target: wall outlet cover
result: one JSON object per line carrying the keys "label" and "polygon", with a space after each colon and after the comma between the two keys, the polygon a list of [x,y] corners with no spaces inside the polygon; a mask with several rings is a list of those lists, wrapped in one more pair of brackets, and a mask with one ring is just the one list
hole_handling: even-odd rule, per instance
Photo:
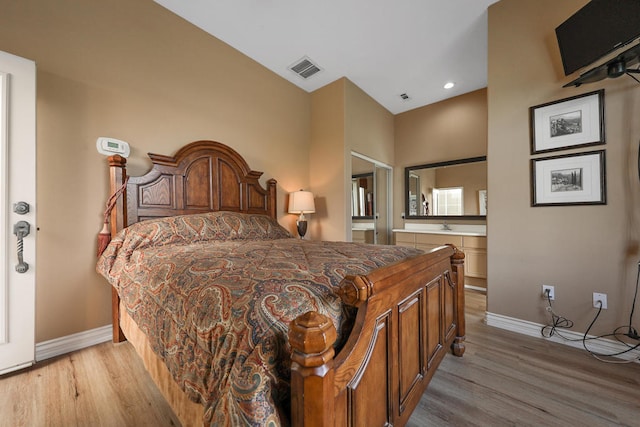
{"label": "wall outlet cover", "polygon": [[599,302],[603,303],[602,304],[601,308],[603,309],[607,309],[607,294],[603,293],[598,293],[594,292],[593,295],[593,307],[596,308],[600,308],[600,304]]}

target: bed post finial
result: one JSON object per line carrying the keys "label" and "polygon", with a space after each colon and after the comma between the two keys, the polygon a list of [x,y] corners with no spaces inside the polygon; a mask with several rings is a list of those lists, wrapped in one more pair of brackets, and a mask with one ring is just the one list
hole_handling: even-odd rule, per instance
{"label": "bed post finial", "polygon": [[288,334],[292,351],[291,382],[292,390],[302,391],[302,395],[292,393],[291,399],[292,425],[308,427],[312,426],[325,427],[334,426],[334,379],[333,358],[335,353],[333,348],[337,335],[336,330],[332,322],[328,317],[317,312],[311,311],[297,317],[291,322]]}
{"label": "bed post finial", "polygon": [[354,307],[359,307],[369,299],[373,294],[373,286],[366,276],[358,276],[348,275],[341,281],[340,286],[336,292],[345,304]]}

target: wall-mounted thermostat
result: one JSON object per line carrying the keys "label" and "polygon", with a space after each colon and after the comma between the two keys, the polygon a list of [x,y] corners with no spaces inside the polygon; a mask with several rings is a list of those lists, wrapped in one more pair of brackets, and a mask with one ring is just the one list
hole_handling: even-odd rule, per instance
{"label": "wall-mounted thermostat", "polygon": [[99,137],[96,142],[97,149],[99,153],[110,156],[117,154],[125,158],[129,156],[130,152],[130,148],[128,143],[117,139],[106,137]]}

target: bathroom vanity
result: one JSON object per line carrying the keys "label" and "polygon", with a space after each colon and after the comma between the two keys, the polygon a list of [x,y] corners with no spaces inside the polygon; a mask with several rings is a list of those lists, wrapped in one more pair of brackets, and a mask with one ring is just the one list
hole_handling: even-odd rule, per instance
{"label": "bathroom vanity", "polygon": [[374,243],[374,229],[372,228],[364,229],[366,228],[352,228],[352,241],[359,243]]}
{"label": "bathroom vanity", "polygon": [[396,245],[412,247],[428,251],[432,249],[449,243],[454,245],[465,253],[465,287],[486,291],[487,265],[486,225],[471,225],[459,224],[447,226],[450,230],[443,229],[443,224],[406,224],[405,229],[393,229]]}

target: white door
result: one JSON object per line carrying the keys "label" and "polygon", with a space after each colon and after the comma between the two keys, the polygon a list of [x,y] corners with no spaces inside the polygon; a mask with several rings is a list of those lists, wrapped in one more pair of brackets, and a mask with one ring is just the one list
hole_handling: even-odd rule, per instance
{"label": "white door", "polygon": [[[35,213],[36,191],[35,169],[36,161],[36,71],[35,62],[0,51],[0,239],[2,251],[0,255],[0,374],[30,366],[35,360],[35,287],[36,217]],[[26,235],[27,225],[30,231]]]}

